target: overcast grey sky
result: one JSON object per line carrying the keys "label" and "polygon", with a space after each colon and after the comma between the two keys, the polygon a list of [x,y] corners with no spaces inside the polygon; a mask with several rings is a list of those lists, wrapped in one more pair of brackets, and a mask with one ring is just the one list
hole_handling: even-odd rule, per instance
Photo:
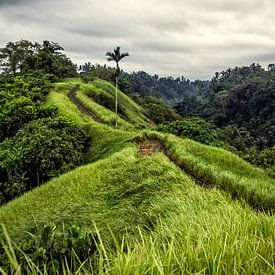
{"label": "overcast grey sky", "polygon": [[275,0],[269,0],[0,0],[0,48],[8,42],[23,39],[40,42],[47,40],[57,42],[65,48],[67,54],[74,62],[79,64],[89,61],[103,64],[107,62],[105,58],[106,51],[113,50],[117,45],[121,46],[122,50],[130,52],[130,57],[124,59],[121,64],[121,68],[129,72],[143,70],[152,74],[179,76],[183,75],[192,79],[207,79],[212,77],[215,71],[220,71],[229,67],[248,65],[254,62],[258,62],[264,66],[275,62]]}

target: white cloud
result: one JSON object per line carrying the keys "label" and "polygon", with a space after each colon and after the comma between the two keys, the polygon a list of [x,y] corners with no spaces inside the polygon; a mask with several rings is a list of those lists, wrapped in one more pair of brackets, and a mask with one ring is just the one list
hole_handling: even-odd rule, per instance
{"label": "white cloud", "polygon": [[152,73],[157,73],[161,75],[183,75],[190,78],[210,78],[215,72],[234,66],[248,65],[253,62],[259,62],[265,66],[269,63],[275,62],[275,18],[273,14],[275,7],[275,2],[271,0],[191,0],[116,0],[89,0],[69,1],[61,0],[35,1],[19,0],[7,1],[0,0],[0,27],[1,35],[0,46],[4,46],[5,42],[18,40],[22,38],[34,41],[51,40],[58,42],[66,49],[68,54],[75,62],[80,63],[87,61],[106,63],[105,52],[119,45],[121,46],[123,51],[129,51],[130,57],[122,63],[122,68],[132,71],[143,70]]}

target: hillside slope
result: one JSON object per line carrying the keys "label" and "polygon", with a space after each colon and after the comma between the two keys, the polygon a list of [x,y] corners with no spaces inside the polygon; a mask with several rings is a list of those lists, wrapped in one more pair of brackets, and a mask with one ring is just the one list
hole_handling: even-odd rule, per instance
{"label": "hillside slope", "polygon": [[[99,89],[103,93],[112,93],[113,85],[99,81],[88,84],[80,83],[77,79],[58,84],[48,97],[48,104],[56,106],[61,114],[87,130],[91,138],[91,145],[86,157],[91,164],[80,167],[49,182],[0,208],[0,220],[6,227],[12,239],[19,242],[29,237],[27,233],[46,224],[53,223],[59,228],[77,225],[84,231],[90,229],[101,235],[100,251],[106,246],[106,252],[103,256],[99,253],[99,262],[94,263],[101,273],[122,274],[160,274],[179,273],[236,274],[240,273],[269,274],[274,273],[275,245],[275,220],[273,215],[275,208],[275,181],[257,169],[227,151],[170,135],[162,134],[149,130],[137,130],[141,123],[146,126],[147,121],[141,109],[134,105],[124,94],[121,103],[126,112],[128,121],[121,118],[118,129],[110,127],[111,123],[102,113],[108,111],[108,117],[115,115],[112,111],[97,103],[87,95],[87,91]],[[100,118],[100,122],[83,113],[67,95],[78,85],[76,97],[90,112],[94,112]]]}

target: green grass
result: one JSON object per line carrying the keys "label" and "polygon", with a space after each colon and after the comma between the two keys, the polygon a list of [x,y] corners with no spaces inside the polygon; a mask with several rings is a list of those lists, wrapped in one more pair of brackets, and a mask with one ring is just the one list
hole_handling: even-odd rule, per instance
{"label": "green grass", "polygon": [[[76,223],[83,228],[93,228],[96,224],[107,252],[107,257],[104,261],[111,274],[143,274],[147,272],[151,274],[187,273],[238,274],[242,272],[258,274],[272,274],[273,269],[272,265],[275,255],[274,244],[275,230],[275,218],[263,214],[255,213],[243,202],[232,201],[229,195],[224,194],[217,190],[206,190],[197,186],[183,173],[162,154],[140,159],[136,156],[137,150],[133,147],[129,147],[105,159],[79,168],[62,176],[6,205],[0,209],[0,219],[5,225],[12,239],[22,238],[27,235],[24,231],[32,231],[32,227],[41,226],[46,223],[53,222],[60,227]],[[109,249],[113,242],[109,227],[120,245],[123,238],[126,243],[123,253],[118,249]]]}
{"label": "green grass", "polygon": [[86,124],[91,122],[91,119],[89,118],[84,114],[79,111],[76,105],[73,104],[68,97],[66,93],[63,93],[59,91],[55,90],[51,91],[47,98],[47,104],[50,106],[54,106],[57,108],[60,115],[65,117],[75,123],[81,126],[82,125]]}
{"label": "green grass", "polygon": [[[145,125],[148,120],[144,114],[144,111],[142,107],[137,104],[125,94],[118,90],[118,101],[126,110],[126,114],[129,120],[130,121],[135,125]],[[93,87],[95,87],[94,91],[97,92],[102,92],[112,96],[115,100],[115,85],[114,87],[111,83],[101,80],[96,80],[92,82]]]}
{"label": "green grass", "polygon": [[[275,219],[273,215],[275,195],[274,190],[274,181],[259,170],[227,151],[170,135],[145,130],[141,132],[133,128],[129,132],[114,128],[102,123],[98,123],[81,113],[66,95],[77,84],[83,85],[77,80],[73,79],[62,83],[58,83],[48,97],[47,104],[57,107],[59,113],[87,130],[91,139],[86,161],[91,163],[71,171],[28,193],[0,208],[0,223],[4,223],[11,240],[18,241],[29,237],[28,232],[32,232],[34,228],[53,222],[60,228],[67,228],[72,224],[78,224],[83,230],[88,229],[96,231],[98,238],[98,258],[83,264],[79,274],[90,274],[96,265],[98,274],[274,274],[275,248]],[[168,154],[173,160],[196,178],[201,180],[213,188],[207,189],[199,186],[188,175],[161,153],[142,158],[138,156],[138,149],[134,141],[137,137],[157,139],[164,143],[169,150]],[[96,84],[101,89],[113,91],[113,86],[96,80]],[[11,264],[18,268],[17,259],[11,256]],[[256,212],[247,203],[260,210],[269,212]],[[64,267],[64,274],[70,274],[69,268]],[[34,265],[30,264],[33,269],[32,275],[36,273]],[[8,243],[6,249],[13,250]]]}
{"label": "green grass", "polygon": [[[110,126],[114,126],[115,124],[116,118],[116,114],[101,105],[98,104],[90,98],[87,94],[83,92],[82,88],[80,88],[80,90],[76,92],[76,96],[79,101],[88,109],[92,111],[96,116],[100,118],[102,122]],[[129,130],[134,129],[134,126],[123,119],[119,117],[118,118],[118,128],[126,130]]]}
{"label": "green grass", "polygon": [[57,107],[59,114],[65,117],[80,126],[81,126],[87,130],[91,139],[90,143],[90,147],[87,156],[87,162],[91,162],[107,157],[112,154],[121,150],[130,144],[132,144],[133,139],[136,135],[136,133],[131,131],[124,131],[116,129],[107,126],[101,123],[97,123],[87,116],[80,111],[70,100],[67,95],[68,93],[75,85],[71,83],[58,83],[55,88],[48,96],[47,100],[47,104],[53,106]]}
{"label": "green grass", "polygon": [[181,166],[192,173],[196,178],[211,186],[215,186],[224,190],[232,194],[233,198],[243,198],[255,209],[268,211],[274,213],[275,209],[275,180],[266,175],[262,170],[254,167],[237,156],[225,150],[215,147],[204,145],[188,139],[179,138],[172,135],[164,135],[156,132],[154,133],[144,134],[152,138],[156,138],[162,141],[169,150],[170,156]]}

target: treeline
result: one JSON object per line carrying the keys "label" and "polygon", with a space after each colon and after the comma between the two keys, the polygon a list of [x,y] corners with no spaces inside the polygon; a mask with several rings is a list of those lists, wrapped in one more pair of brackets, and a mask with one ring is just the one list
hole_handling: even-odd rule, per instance
{"label": "treeline", "polygon": [[[120,89],[127,93],[143,98],[150,96],[158,98],[171,105],[173,105],[182,100],[185,96],[189,97],[191,96],[200,97],[210,83],[209,81],[203,81],[199,80],[191,81],[182,76],[177,78],[169,77],[160,77],[157,75],[151,75],[143,71],[128,73],[122,70],[119,82]],[[87,62],[79,67],[83,79],[89,80],[94,77],[98,77],[108,81],[115,82],[115,69],[105,65],[103,66],[99,64],[94,64]]]}
{"label": "treeline", "polygon": [[77,66],[64,54],[62,52],[64,49],[58,43],[52,42],[45,40],[42,44],[36,43],[38,42],[33,43],[29,41],[25,40],[21,40],[16,42],[8,42],[4,48],[0,48],[0,67],[3,75],[15,75],[19,72],[21,73],[25,73],[34,71],[42,73],[51,74],[57,78],[72,77],[77,76]]}
{"label": "treeline", "polygon": [[248,67],[238,67],[217,73],[213,78],[208,88],[204,90],[202,99],[192,98],[194,104],[189,104],[190,98],[179,103],[175,107],[178,113],[184,116],[198,116],[212,122],[219,128],[232,127],[237,126],[242,132],[246,132],[248,142],[251,141],[251,146],[254,145],[259,149],[275,146],[275,71],[274,66],[270,66],[268,71],[264,70],[260,65],[253,64]]}

